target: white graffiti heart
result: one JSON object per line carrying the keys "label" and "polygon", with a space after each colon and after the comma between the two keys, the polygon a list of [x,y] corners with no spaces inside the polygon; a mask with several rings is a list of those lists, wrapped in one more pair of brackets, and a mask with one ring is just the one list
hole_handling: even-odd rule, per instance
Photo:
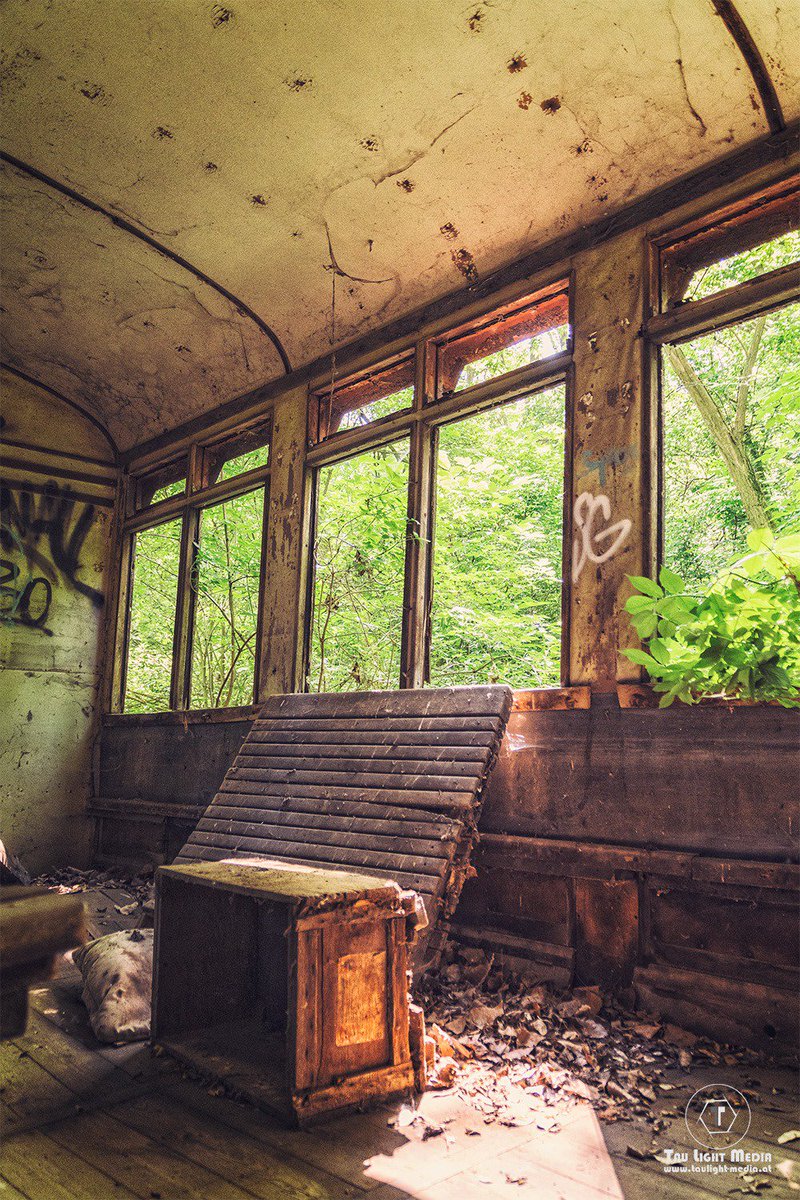
{"label": "white graffiti heart", "polygon": [[[577,582],[587,561],[600,564],[612,558],[622,546],[629,536],[632,526],[631,520],[627,517],[608,525],[611,515],[611,502],[605,494],[594,495],[590,492],[583,492],[576,498],[573,513],[576,530],[573,542],[572,569],[572,581]],[[602,528],[595,528],[595,522],[599,514],[606,523]],[[600,550],[597,543],[606,543],[605,549]]]}

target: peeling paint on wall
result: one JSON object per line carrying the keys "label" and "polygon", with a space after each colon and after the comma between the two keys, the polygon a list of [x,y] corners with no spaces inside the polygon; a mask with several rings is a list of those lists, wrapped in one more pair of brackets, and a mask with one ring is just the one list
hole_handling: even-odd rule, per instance
{"label": "peeling paint on wall", "polygon": [[[82,483],[72,476],[94,472],[98,478],[114,481],[109,448],[101,433],[70,407],[3,373],[4,479],[0,494],[0,711],[4,713],[3,736],[0,740],[0,837],[28,868],[37,871],[57,862],[87,863],[91,845],[91,824],[85,812],[91,789],[92,750],[97,718],[100,653],[113,486]],[[66,477],[52,478],[56,467]],[[29,449],[15,451],[15,442]]]}

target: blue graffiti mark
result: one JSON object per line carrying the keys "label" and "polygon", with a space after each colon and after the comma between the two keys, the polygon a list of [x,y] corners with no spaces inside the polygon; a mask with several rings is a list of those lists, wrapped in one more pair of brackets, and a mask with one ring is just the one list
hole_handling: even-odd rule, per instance
{"label": "blue graffiti mark", "polygon": [[595,459],[588,452],[584,451],[583,456],[583,464],[587,472],[598,470],[600,487],[604,487],[609,469],[620,468],[626,463],[635,461],[638,456],[638,448],[634,443],[625,447],[612,449]]}

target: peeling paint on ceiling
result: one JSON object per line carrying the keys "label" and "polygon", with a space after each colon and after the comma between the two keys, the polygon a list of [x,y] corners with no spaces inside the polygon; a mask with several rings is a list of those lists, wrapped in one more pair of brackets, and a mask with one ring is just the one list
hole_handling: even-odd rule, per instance
{"label": "peeling paint on ceiling", "polygon": [[[341,343],[477,279],[541,244],[769,132],[757,92],[739,51],[711,5],[689,0],[651,0],[622,0],[599,7],[584,0],[548,7],[513,0],[467,8],[450,0],[371,5],[303,0],[279,8],[245,0],[223,5],[194,0],[164,6],[151,0],[6,0],[3,13],[4,150],[130,223],[228,291],[274,330],[296,368],[328,349],[332,260],[337,266],[337,340]],[[13,365],[98,411],[123,449],[284,373],[280,357],[260,326],[213,288],[103,216],[7,165],[1,176],[6,215],[4,353]],[[771,0],[743,0],[738,6],[764,59],[788,119],[800,111],[798,80],[791,73],[792,22],[786,9]]]}

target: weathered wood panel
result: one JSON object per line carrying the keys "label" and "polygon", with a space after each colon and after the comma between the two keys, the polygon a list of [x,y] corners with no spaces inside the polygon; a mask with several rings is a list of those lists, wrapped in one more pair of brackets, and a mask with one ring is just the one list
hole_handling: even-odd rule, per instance
{"label": "weathered wood panel", "polygon": [[264,580],[262,607],[263,632],[259,673],[259,698],[294,690],[301,685],[302,634],[307,556],[304,552],[307,512],[304,463],[306,444],[306,388],[300,387],[277,397],[274,407],[271,446],[271,468],[265,556],[267,567]]}
{"label": "weathered wood panel", "polygon": [[585,711],[512,713],[498,763],[490,783],[480,828],[494,832],[680,850],[768,859],[796,858],[798,837],[797,766],[800,743],[800,713],[772,707],[734,708],[676,706],[666,711],[620,710],[615,697],[593,695],[592,707]]}
{"label": "weathered wood panel", "polygon": [[575,331],[571,463],[572,484],[571,509],[565,535],[570,553],[568,594],[569,629],[568,683],[588,683],[605,690],[618,679],[637,679],[638,671],[617,654],[631,637],[623,606],[630,589],[625,574],[649,574],[651,553],[650,476],[653,444],[648,386],[641,340],[632,335],[640,327],[643,315],[645,257],[639,230],[614,240],[611,246],[590,250],[575,260],[573,327]]}
{"label": "weathered wood panel", "polygon": [[101,738],[98,794],[103,797],[123,798],[207,805],[216,792],[253,722],[247,718],[201,724],[189,716],[185,724],[175,721],[151,722],[113,718],[104,722]]}

